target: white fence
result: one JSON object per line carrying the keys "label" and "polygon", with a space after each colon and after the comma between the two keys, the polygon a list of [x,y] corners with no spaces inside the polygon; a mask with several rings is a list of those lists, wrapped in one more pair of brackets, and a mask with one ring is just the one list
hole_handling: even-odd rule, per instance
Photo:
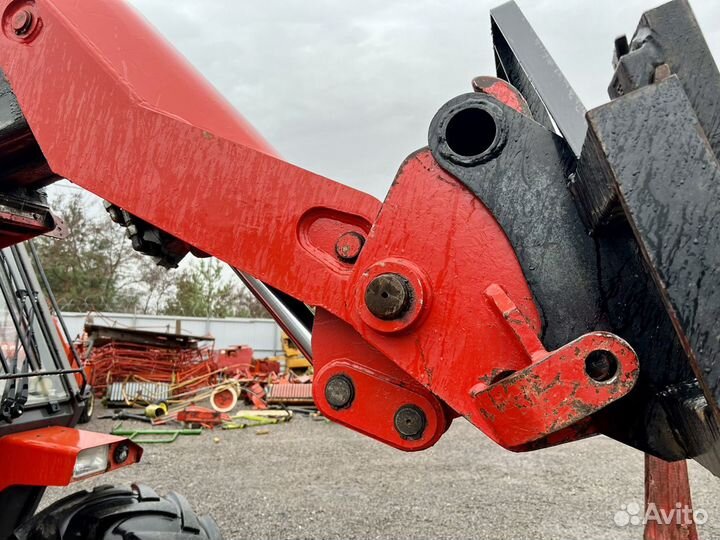
{"label": "white fence", "polygon": [[255,358],[262,358],[282,354],[281,339],[281,330],[272,319],[228,318],[209,318],[162,316],[115,313],[91,313],[63,312],[62,314],[70,334],[73,338],[83,333],[86,320],[91,316],[94,324],[122,328],[168,332],[174,333],[179,326],[182,334],[201,336],[210,336],[215,338],[215,348],[225,348],[235,345],[248,345],[253,348]]}

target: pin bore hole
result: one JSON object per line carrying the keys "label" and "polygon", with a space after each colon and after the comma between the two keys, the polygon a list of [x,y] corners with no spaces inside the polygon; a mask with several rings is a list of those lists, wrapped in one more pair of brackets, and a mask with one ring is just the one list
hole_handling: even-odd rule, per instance
{"label": "pin bore hole", "polygon": [[493,116],[485,110],[478,108],[466,108],[456,113],[448,122],[445,135],[447,144],[451,151],[463,157],[470,157],[479,155],[488,150],[496,138],[497,128]]}

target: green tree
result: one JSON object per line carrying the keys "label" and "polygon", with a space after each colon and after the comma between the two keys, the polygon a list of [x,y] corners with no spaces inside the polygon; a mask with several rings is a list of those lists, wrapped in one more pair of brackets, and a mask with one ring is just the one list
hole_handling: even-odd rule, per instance
{"label": "green tree", "polygon": [[226,275],[226,266],[217,259],[203,259],[199,263],[182,270],[175,283],[174,293],[167,302],[164,310],[166,314],[202,317],[251,317],[268,318],[269,314],[253,295],[232,276]]}
{"label": "green tree", "polygon": [[175,284],[175,295],[168,300],[164,311],[168,314],[201,317],[227,317],[233,315],[232,298],[235,294],[234,285],[223,277],[223,264],[215,259],[205,259],[181,272]]}
{"label": "green tree", "polygon": [[165,313],[173,315],[184,315],[188,317],[227,317],[232,316],[233,312],[230,300],[234,293],[233,284],[224,279],[222,263],[215,259],[205,259],[181,272],[175,283],[175,295],[169,299],[165,307]]}
{"label": "green tree", "polygon": [[154,314],[161,313],[169,299],[173,296],[175,290],[178,277],[178,270],[169,270],[164,267],[158,266],[151,257],[141,256],[138,265],[138,270],[140,281],[140,285],[143,291],[137,307],[137,311],[146,314]]}
{"label": "green tree", "polygon": [[265,308],[252,294],[248,289],[243,286],[236,286],[235,295],[232,302],[234,309],[233,316],[245,318],[270,318],[271,316]]}
{"label": "green tree", "polygon": [[69,236],[62,240],[43,237],[34,240],[50,284],[63,311],[84,311],[148,313],[166,313],[176,315],[208,317],[265,317],[269,316],[262,306],[237,279],[224,270],[224,265],[218,260],[208,259],[186,266],[184,270],[167,270],[156,265],[153,259],[135,252],[125,234],[125,229],[113,224],[102,208],[100,201],[77,190],[71,195],[64,194],[53,197],[52,205],[63,218],[69,231]]}
{"label": "green tree", "polygon": [[54,205],[62,216],[69,231],[68,237],[60,240],[44,237],[34,240],[50,284],[62,309],[68,311],[134,311],[141,293],[134,285],[137,281],[136,266],[138,258],[120,229],[112,225],[107,217],[97,212],[95,218],[87,211],[88,201],[86,196],[79,192],[69,196],[60,196],[55,199]]}

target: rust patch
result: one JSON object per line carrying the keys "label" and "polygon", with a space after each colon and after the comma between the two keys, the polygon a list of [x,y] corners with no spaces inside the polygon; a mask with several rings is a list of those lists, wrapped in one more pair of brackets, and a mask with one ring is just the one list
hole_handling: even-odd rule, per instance
{"label": "rust patch", "polygon": [[498,402],[496,401],[494,396],[492,393],[488,393],[488,396],[490,400],[498,412],[503,412],[507,409],[507,404],[503,401]]}
{"label": "rust patch", "polygon": [[427,383],[428,387],[432,387],[433,372],[432,368],[427,367],[426,366],[425,371],[427,378]]}

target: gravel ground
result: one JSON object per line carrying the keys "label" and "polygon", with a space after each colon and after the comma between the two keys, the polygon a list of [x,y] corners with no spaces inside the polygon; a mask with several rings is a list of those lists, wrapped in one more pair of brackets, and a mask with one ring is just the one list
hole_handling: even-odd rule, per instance
{"label": "gravel ground", "polygon": [[[614,517],[626,505],[643,498],[643,455],[603,437],[527,454],[514,454],[497,447],[472,426],[459,418],[436,446],[424,452],[409,454],[397,451],[335,424],[297,417],[288,424],[268,427],[269,434],[259,435],[260,428],[209,433],[163,445],[146,445],[143,463],[65,488],[50,488],[44,505],[81,487],[112,483],[144,482],[164,493],[174,490],[185,495],[199,512],[212,514],[228,539],[457,539],[572,539],[618,540],[642,538],[642,526],[615,526]],[[695,507],[706,511],[709,519],[700,529],[702,539],[720,538],[720,481],[692,461],[690,468]],[[93,420],[88,429],[109,432],[114,421]]]}

